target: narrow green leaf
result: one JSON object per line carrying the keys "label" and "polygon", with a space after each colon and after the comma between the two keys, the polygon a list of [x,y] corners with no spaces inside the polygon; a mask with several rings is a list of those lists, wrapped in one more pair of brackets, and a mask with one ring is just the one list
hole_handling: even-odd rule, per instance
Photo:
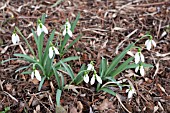
{"label": "narrow green leaf", "polygon": [[111,72],[111,76],[114,77],[120,73],[125,70],[128,65],[134,58],[132,57],[128,59],[118,67],[118,68]]}
{"label": "narrow green leaf", "polygon": [[46,78],[45,76],[43,77],[42,78],[38,88],[38,91],[40,91],[44,82]]}
{"label": "narrow green leaf", "polygon": [[107,69],[107,61],[103,56],[102,58],[102,62],[101,60],[99,71],[100,77],[103,77]]}
{"label": "narrow green leaf", "polygon": [[44,13],[43,12],[41,19],[42,24],[44,25],[45,21],[46,14]]}
{"label": "narrow green leaf", "polygon": [[100,90],[104,90],[103,91],[108,93],[114,96],[116,96],[116,93],[114,92],[110,89],[105,87],[105,88],[100,89]]}
{"label": "narrow green leaf", "polygon": [[64,49],[63,54],[71,47],[83,36],[81,35],[79,35],[75,40],[70,43],[68,47]]}
{"label": "narrow green leaf", "polygon": [[31,74],[33,72],[31,71],[25,71],[20,74]]}
{"label": "narrow green leaf", "polygon": [[60,60],[61,63],[71,78],[73,81],[74,79],[74,74],[70,66],[68,65],[67,65]]}
{"label": "narrow green leaf", "polygon": [[80,84],[83,80],[84,73],[86,70],[85,71],[86,67],[84,63],[81,67],[79,72],[75,78],[75,80],[74,80],[76,84],[76,85]]}
{"label": "narrow green leaf", "polygon": [[129,43],[128,47],[125,48],[124,51],[114,58],[111,64],[107,70],[105,74],[105,76],[109,75],[111,71],[115,70],[114,69],[118,64],[121,60],[126,54],[134,45],[134,43],[130,44]]}
{"label": "narrow green leaf", "polygon": [[78,21],[80,17],[80,12],[79,12],[74,22],[72,23],[71,27],[71,31],[74,32],[74,30]]}
{"label": "narrow green leaf", "polygon": [[9,61],[14,60],[23,60],[20,58],[9,58],[9,59],[2,61],[1,60],[1,64],[3,64]]}
{"label": "narrow green leaf", "polygon": [[[50,36],[46,45],[46,46],[43,57],[43,63],[47,62],[46,61],[49,53],[50,41],[51,43],[54,37],[55,31],[56,30],[53,30]],[[42,65],[44,66],[45,64]]]}
{"label": "narrow green leaf", "polygon": [[37,61],[30,57],[26,55],[22,54],[14,54],[14,56],[19,57],[25,58],[23,59],[26,61],[28,61],[32,63],[37,63]]}
{"label": "narrow green leaf", "polygon": [[60,106],[60,100],[62,92],[59,88],[58,90],[57,88],[56,97],[57,106]]}
{"label": "narrow green leaf", "polygon": [[[139,65],[134,63],[129,65],[126,67],[126,69],[130,69],[135,68]],[[154,66],[150,64],[142,63],[143,67],[148,67],[149,68],[154,67]]]}
{"label": "narrow green leaf", "polygon": [[[72,60],[78,60],[80,58],[76,56],[77,57],[69,57],[61,60],[63,63],[68,62]],[[59,62],[54,65],[55,68],[61,65],[61,62]]]}
{"label": "narrow green leaf", "polygon": [[25,37],[24,37],[18,28],[19,27],[15,27],[18,33],[19,33],[26,43],[29,49],[33,55],[35,57],[36,57],[34,52],[32,48]]}
{"label": "narrow green leaf", "polygon": [[62,87],[61,86],[59,74],[57,73],[55,68],[52,66],[52,67],[55,77],[56,78],[59,89],[63,90],[62,89]]}
{"label": "narrow green leaf", "polygon": [[30,68],[29,67],[33,64],[31,64],[27,66],[23,66],[19,68],[15,71],[15,73],[24,69]]}

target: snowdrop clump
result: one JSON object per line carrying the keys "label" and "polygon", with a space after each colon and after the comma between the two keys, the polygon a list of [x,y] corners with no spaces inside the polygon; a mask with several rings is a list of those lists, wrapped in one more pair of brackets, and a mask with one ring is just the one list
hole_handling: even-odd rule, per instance
{"label": "snowdrop clump", "polygon": [[89,78],[88,73],[91,71],[93,71],[93,73],[92,77],[90,81],[91,86],[92,85],[95,83],[95,79],[101,84],[102,84],[102,80],[100,76],[98,76],[96,70],[95,71],[92,61],[89,65],[88,63],[87,72],[85,72],[85,74],[83,78],[85,82],[85,83],[89,83]]}
{"label": "snowdrop clump", "polygon": [[[144,68],[144,66],[142,65],[144,62],[145,61],[144,56],[141,52],[141,50],[142,49],[138,48],[138,52],[136,53],[134,57],[135,59],[135,63],[139,65],[135,68],[135,70],[136,74],[139,70],[140,72],[140,73],[143,77],[145,75]],[[152,44],[155,48],[156,46],[156,44],[154,40],[152,40],[152,36],[148,34],[142,37],[143,38],[147,36],[149,36],[149,38],[150,39],[146,40],[145,45],[147,50],[150,51]]]}

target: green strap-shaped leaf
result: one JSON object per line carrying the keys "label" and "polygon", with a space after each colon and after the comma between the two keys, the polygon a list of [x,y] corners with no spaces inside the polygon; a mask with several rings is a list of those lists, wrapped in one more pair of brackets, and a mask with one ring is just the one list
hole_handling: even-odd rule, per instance
{"label": "green strap-shaped leaf", "polygon": [[37,61],[30,57],[26,55],[22,54],[14,54],[14,56],[21,57],[25,59],[23,60],[33,63],[37,63]]}
{"label": "green strap-shaped leaf", "polygon": [[71,78],[73,81],[74,79],[74,75],[73,71],[69,65],[67,65],[60,60],[61,63]]}
{"label": "green strap-shaped leaf", "polygon": [[[78,60],[80,58],[76,56],[77,57],[69,57],[61,60],[63,63],[68,62],[72,60]],[[59,62],[54,65],[55,68],[61,65],[61,62]]]}
{"label": "green strap-shaped leaf", "polygon": [[57,106],[60,106],[60,100],[62,92],[62,90],[58,89],[57,88],[56,97]]}
{"label": "green strap-shaped leaf", "polygon": [[38,88],[38,91],[40,91],[44,82],[46,78],[46,76],[42,77],[42,78]]}
{"label": "green strap-shaped leaf", "polygon": [[107,69],[107,61],[103,56],[102,58],[102,62],[101,60],[99,71],[100,77],[103,77]]}
{"label": "green strap-shaped leaf", "polygon": [[117,96],[115,95],[117,94],[110,89],[105,87],[99,90],[103,90],[103,91],[108,93],[114,96]]}
{"label": "green strap-shaped leaf", "polygon": [[132,57],[128,59],[118,67],[118,68],[111,72],[111,76],[114,77],[120,73],[125,70],[128,65],[134,58]]}
{"label": "green strap-shaped leaf", "polygon": [[115,70],[114,69],[125,55],[134,45],[134,43],[133,43],[129,45],[127,45],[129,46],[125,48],[124,51],[114,58],[111,64],[107,70],[105,74],[105,76],[110,75],[111,71]]}
{"label": "green strap-shaped leaf", "polygon": [[[45,63],[48,57],[49,53],[50,41],[51,43],[54,37],[55,31],[56,30],[53,30],[50,36],[46,45],[46,46],[43,57],[43,64],[44,62]],[[42,65],[44,66],[45,64]]]}

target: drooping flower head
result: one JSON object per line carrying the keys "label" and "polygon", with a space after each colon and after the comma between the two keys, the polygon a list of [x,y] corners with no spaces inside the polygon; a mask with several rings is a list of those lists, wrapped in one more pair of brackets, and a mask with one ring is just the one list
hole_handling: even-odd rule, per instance
{"label": "drooping flower head", "polygon": [[146,61],[144,60],[144,56],[141,52],[141,50],[142,49],[138,48],[138,51],[135,55],[135,62],[137,65],[140,61],[142,62]]}
{"label": "drooping flower head", "polygon": [[130,86],[128,87],[130,88],[126,89],[126,93],[128,93],[128,99],[132,98],[134,96],[132,95],[136,93],[136,92],[134,87]]}
{"label": "drooping flower head", "polygon": [[51,59],[53,57],[54,53],[58,55],[60,54],[57,48],[51,43],[49,49],[49,58]]}
{"label": "drooping flower head", "polygon": [[143,65],[140,63],[135,69],[136,74],[137,73],[139,69],[140,71],[140,73],[143,77],[145,74],[145,73]]}
{"label": "drooping flower head", "polygon": [[150,39],[146,40],[145,44],[148,51],[150,51],[152,44],[155,48],[156,46],[156,44],[154,40],[152,40],[152,36],[150,35],[149,34],[149,38]]}
{"label": "drooping flower head", "polygon": [[89,83],[89,77],[87,72],[85,72],[85,74],[83,78],[83,80],[86,82],[84,83]]}
{"label": "drooping flower head", "polygon": [[38,70],[36,70],[35,65],[37,64],[33,64],[33,70],[31,74],[31,77],[33,80],[34,76],[35,76],[37,80],[41,81],[41,76]]}
{"label": "drooping flower head", "polygon": [[91,79],[90,83],[92,86],[95,82],[95,78],[100,84],[102,84],[102,80],[100,76],[97,75],[96,71],[94,71],[94,73]]}
{"label": "drooping flower head", "polygon": [[45,33],[48,34],[48,29],[42,24],[41,20],[38,19],[37,34],[39,37],[43,31]]}
{"label": "drooping flower head", "polygon": [[12,43],[14,44],[19,43],[20,40],[18,35],[17,35],[15,30],[14,29],[12,36]]}
{"label": "drooping flower head", "polygon": [[65,34],[67,33],[71,38],[73,34],[72,33],[71,29],[71,25],[68,20],[67,18],[65,25],[64,26],[63,36],[67,35]]}

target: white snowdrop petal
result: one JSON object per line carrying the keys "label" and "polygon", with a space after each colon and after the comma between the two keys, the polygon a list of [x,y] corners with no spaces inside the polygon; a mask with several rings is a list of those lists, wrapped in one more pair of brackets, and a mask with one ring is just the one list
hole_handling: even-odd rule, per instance
{"label": "white snowdrop petal", "polygon": [[16,33],[16,38],[18,43],[20,40],[18,35]]}
{"label": "white snowdrop petal", "polygon": [[60,54],[57,48],[54,47],[53,50],[54,48],[55,54],[59,55]]}
{"label": "white snowdrop petal", "polygon": [[69,28],[67,31],[67,32],[70,37],[72,37],[72,32]]}
{"label": "white snowdrop petal", "polygon": [[96,74],[96,78],[99,83],[102,84],[102,80],[101,77]]}
{"label": "white snowdrop petal", "polygon": [[41,77],[39,71],[37,70],[35,70],[35,76],[37,80],[41,81]]}
{"label": "white snowdrop petal", "polygon": [[44,32],[44,33],[48,34],[48,30],[42,23],[42,29]]}
{"label": "white snowdrop petal", "polygon": [[133,94],[134,93],[130,90],[128,93],[128,98],[132,98]]}
{"label": "white snowdrop petal", "polygon": [[42,31],[42,28],[41,30],[40,25],[38,25],[37,30],[37,35],[40,36]]}
{"label": "white snowdrop petal", "polygon": [[145,73],[144,70],[143,66],[142,65],[140,68],[140,73],[143,77]]}
{"label": "white snowdrop petal", "polygon": [[156,44],[154,40],[152,40],[152,43],[155,48],[156,46]]}
{"label": "white snowdrop petal", "polygon": [[93,75],[91,79],[90,83],[92,86],[95,82],[95,75]]}
{"label": "white snowdrop petal", "polygon": [[135,63],[138,64],[140,60],[139,52],[138,51],[135,55]]}
{"label": "white snowdrop petal", "polygon": [[87,70],[90,71],[94,70],[94,66],[92,64],[88,64],[88,66]]}
{"label": "white snowdrop petal", "polygon": [[51,59],[53,56],[53,48],[51,46],[49,49],[49,58]]}
{"label": "white snowdrop petal", "polygon": [[12,36],[12,43],[15,44],[16,44],[17,40],[16,35],[14,33]]}
{"label": "white snowdrop petal", "polygon": [[136,74],[137,73],[139,69],[139,67],[138,65],[135,69]]}
{"label": "white snowdrop petal", "polygon": [[84,74],[84,78],[83,76],[85,83],[87,83],[89,82],[89,77],[87,73],[85,76]]}
{"label": "white snowdrop petal", "polygon": [[35,78],[34,77],[34,70],[31,74],[31,79]]}
{"label": "white snowdrop petal", "polygon": [[147,44],[147,50],[150,51],[151,47],[151,41],[149,39],[149,42]]}
{"label": "white snowdrop petal", "polygon": [[140,57],[142,62],[144,62],[145,61],[144,56],[141,52],[140,55]]}
{"label": "white snowdrop petal", "polygon": [[66,29],[64,29],[63,34],[64,37],[66,34]]}
{"label": "white snowdrop petal", "polygon": [[145,42],[145,46],[147,46],[149,41],[150,40],[146,40]]}

